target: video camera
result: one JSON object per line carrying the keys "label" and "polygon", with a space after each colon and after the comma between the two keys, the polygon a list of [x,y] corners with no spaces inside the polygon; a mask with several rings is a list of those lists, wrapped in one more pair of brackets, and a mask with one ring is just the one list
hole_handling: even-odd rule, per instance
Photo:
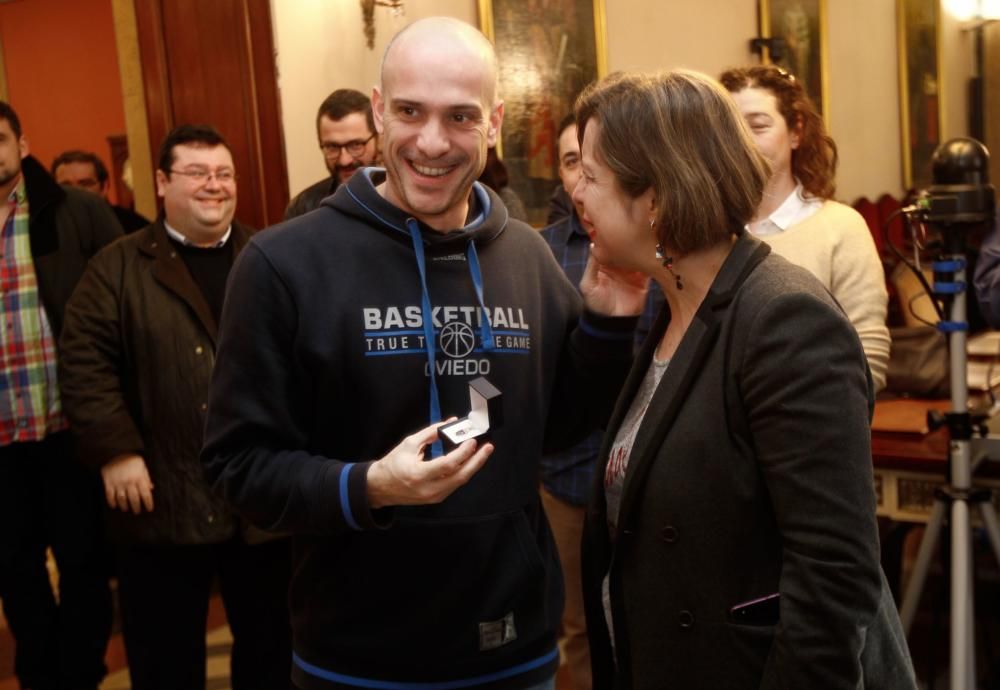
{"label": "video camera", "polygon": [[989,181],[989,154],[985,146],[976,140],[969,138],[957,138],[940,145],[935,151],[932,158],[933,184],[919,193],[908,214],[915,219],[938,230],[942,236],[946,250],[953,253],[962,253],[964,244],[962,233],[993,221],[995,214],[995,188]]}

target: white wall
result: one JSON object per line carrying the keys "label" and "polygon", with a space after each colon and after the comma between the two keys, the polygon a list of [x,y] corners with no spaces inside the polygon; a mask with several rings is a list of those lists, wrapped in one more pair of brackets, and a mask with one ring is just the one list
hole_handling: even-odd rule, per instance
{"label": "white wall", "polygon": [[682,67],[697,70],[716,76],[727,67],[749,63],[754,56],[749,51],[749,40],[756,35],[757,0],[688,0],[669,2],[661,0],[606,0],[609,70],[635,70],[650,71]]}
{"label": "white wall", "polygon": [[[315,141],[314,116],[320,101],[334,88],[353,87],[368,93],[377,80],[379,61],[386,42],[397,29],[417,18],[444,13],[477,25],[477,0],[407,0],[405,17],[394,18],[387,8],[376,9],[376,46],[370,51],[364,44],[360,6],[356,0],[272,0],[290,189],[293,194],[327,174]],[[901,151],[896,29],[896,0],[827,0],[830,116],[828,125],[841,150],[837,197],[849,203],[863,194],[874,200],[884,192],[902,195]],[[609,70],[655,70],[683,66],[716,75],[727,67],[754,61],[747,44],[757,33],[757,0],[606,0]],[[952,17],[942,14],[942,47],[944,115],[944,139],[965,135],[967,125],[965,91],[971,68],[971,42]]]}
{"label": "white wall", "polygon": [[942,141],[957,137],[968,136],[968,82],[973,73],[974,67],[973,42],[972,34],[964,30],[961,23],[942,9],[941,16],[941,78],[944,106],[942,136]]}
{"label": "white wall", "polygon": [[898,197],[902,194],[901,142],[895,0],[838,0],[827,3],[830,111],[828,127],[838,146],[840,161],[837,183],[837,198],[851,204],[858,196],[867,196],[873,201],[886,192]]}

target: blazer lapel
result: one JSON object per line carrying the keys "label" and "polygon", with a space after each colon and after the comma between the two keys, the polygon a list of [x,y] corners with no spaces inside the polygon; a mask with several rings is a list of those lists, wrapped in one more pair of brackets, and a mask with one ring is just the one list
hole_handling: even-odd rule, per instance
{"label": "blazer lapel", "polygon": [[[630,528],[629,515],[651,464],[655,458],[687,397],[688,392],[701,373],[705,360],[713,350],[725,315],[734,296],[748,275],[770,251],[770,246],[744,232],[736,242],[689,327],[654,393],[635,438],[626,472],[618,524],[619,533]],[[626,395],[621,396],[615,411],[615,424],[608,428],[617,430],[649,366],[658,338],[648,338],[628,378]],[[661,336],[669,321],[669,310],[665,307],[653,328],[654,333]],[[606,438],[600,458],[606,458],[614,438]]]}
{"label": "blazer lapel", "polygon": [[[590,503],[591,507],[597,511],[594,515],[595,520],[604,521],[606,517],[606,509],[604,489],[604,480],[607,460],[616,436],[611,431],[617,432],[621,425],[641,384],[658,341],[657,337],[647,337],[634,359],[632,367],[626,378],[607,423],[598,455],[598,464],[592,480],[591,494],[593,498]],[[669,304],[665,301],[651,326],[649,335],[662,335],[670,318]]]}

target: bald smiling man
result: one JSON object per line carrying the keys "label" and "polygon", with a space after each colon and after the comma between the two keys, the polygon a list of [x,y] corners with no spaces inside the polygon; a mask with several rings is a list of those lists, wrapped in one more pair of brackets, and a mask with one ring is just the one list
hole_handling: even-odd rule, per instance
{"label": "bald smiling man", "polygon": [[[203,453],[208,474],[236,510],[262,528],[293,534],[296,552],[290,596],[294,634],[293,683],[304,690],[340,688],[551,688],[559,659],[555,640],[563,602],[557,554],[537,493],[542,449],[567,447],[605,420],[629,365],[632,334],[645,289],[607,268],[589,267],[581,294],[567,281],[538,232],[510,218],[497,195],[475,182],[500,131],[504,108],[496,92],[496,58],[489,42],[470,25],[435,17],[415,22],[392,39],[383,60],[381,83],[372,96],[374,121],[383,143],[385,169],[366,168],[354,175],[315,211],[256,235],[233,268],[222,322]],[[441,422],[470,412],[470,380],[483,375],[502,393],[502,421],[492,418],[488,438],[466,440],[446,452],[438,435]]]}

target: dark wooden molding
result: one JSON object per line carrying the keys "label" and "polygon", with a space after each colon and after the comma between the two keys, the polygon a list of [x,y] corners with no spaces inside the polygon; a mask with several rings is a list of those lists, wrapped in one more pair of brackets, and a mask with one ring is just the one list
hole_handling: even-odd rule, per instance
{"label": "dark wooden molding", "polygon": [[258,229],[280,221],[288,200],[288,186],[269,0],[135,0],[136,13],[153,160],[156,165],[159,144],[170,130],[180,123],[204,123],[216,127],[229,143],[240,180],[237,218]]}

